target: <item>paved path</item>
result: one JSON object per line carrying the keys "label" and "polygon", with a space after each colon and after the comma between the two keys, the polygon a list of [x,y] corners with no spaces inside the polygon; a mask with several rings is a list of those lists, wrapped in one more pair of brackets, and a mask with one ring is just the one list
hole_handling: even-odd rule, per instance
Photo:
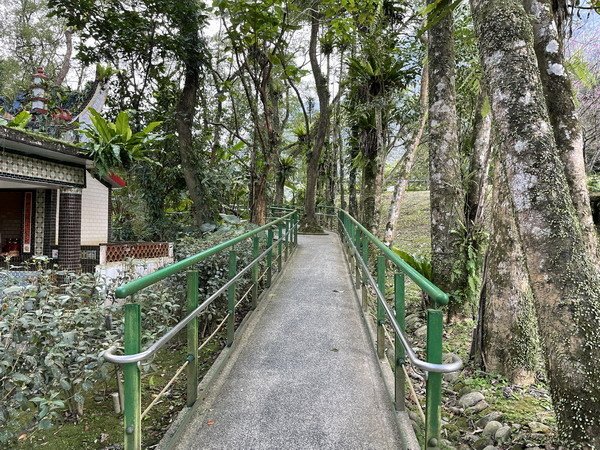
{"label": "paved path", "polygon": [[360,315],[360,308],[354,296],[338,237],[331,234],[326,236],[299,236],[299,245],[288,266],[273,288],[269,297],[261,303],[257,312],[258,319],[236,343],[237,348],[222,373],[223,381],[215,386],[216,392],[206,400],[209,408],[192,420],[178,449],[325,449],[402,448],[401,441],[391,402],[387,392],[366,330]]}

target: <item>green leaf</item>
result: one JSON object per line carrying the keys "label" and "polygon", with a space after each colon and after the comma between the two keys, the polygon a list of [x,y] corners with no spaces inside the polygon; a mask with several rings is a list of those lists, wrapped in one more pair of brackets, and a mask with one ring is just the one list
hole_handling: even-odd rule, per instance
{"label": "green leaf", "polygon": [[121,111],[117,116],[115,123],[115,128],[118,133],[126,140],[130,138],[132,133],[131,129],[129,125],[129,117],[127,111]]}
{"label": "green leaf", "polygon": [[83,405],[85,400],[83,396],[80,394],[78,393],[73,396],[73,399],[77,404],[82,405]]}
{"label": "green leaf", "polygon": [[11,120],[6,123],[6,126],[20,129],[24,129],[31,119],[33,115],[27,111],[21,111]]}
{"label": "green leaf", "polygon": [[153,130],[160,126],[163,122],[161,121],[156,121],[149,123],[142,131],[142,133],[147,134],[151,133]]}
{"label": "green leaf", "polygon": [[38,424],[38,428],[42,430],[47,430],[51,428],[52,428],[52,423],[50,419],[46,418],[43,418]]}
{"label": "green leaf", "polygon": [[12,379],[15,381],[20,382],[29,382],[31,378],[19,372],[17,372],[12,375]]}
{"label": "green leaf", "polygon": [[88,109],[90,112],[90,118],[95,129],[104,141],[104,142],[108,143],[111,139],[114,134],[108,124],[107,122],[94,108],[90,107]]}
{"label": "green leaf", "polygon": [[[417,37],[421,37],[424,33],[436,25],[445,18],[453,12],[456,8],[463,0],[456,0],[450,3],[446,0],[436,0],[436,2],[429,5],[426,9],[430,9],[430,13],[427,13],[428,18],[426,24],[417,32]],[[434,6],[431,8],[429,7]]]}

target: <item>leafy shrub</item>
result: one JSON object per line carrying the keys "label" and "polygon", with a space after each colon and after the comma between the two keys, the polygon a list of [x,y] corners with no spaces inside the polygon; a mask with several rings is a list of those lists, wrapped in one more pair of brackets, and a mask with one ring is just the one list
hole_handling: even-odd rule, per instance
{"label": "leafy shrub", "polygon": [[430,259],[427,258],[422,255],[414,255],[407,252],[403,251],[395,247],[391,249],[401,258],[414,269],[423,276],[430,281],[432,280],[432,268]]}
{"label": "leafy shrub", "polygon": [[[229,279],[228,273],[229,251],[226,250],[208,258],[192,267],[199,272],[199,291],[201,300],[207,298],[225,284]],[[175,246],[175,256],[177,260],[183,259],[198,253],[249,230],[251,225],[244,224],[234,228],[227,226],[221,227],[218,232],[205,234],[201,237],[187,235],[178,240]],[[204,321],[201,329],[205,330],[210,329],[215,322],[223,318],[226,314],[225,300],[221,299],[213,303],[201,317]],[[252,241],[249,239],[236,245],[234,249],[237,254],[237,268],[240,269],[247,265],[252,259]],[[251,273],[247,273],[238,284],[238,299],[241,291],[248,285]],[[173,278],[181,286],[185,286],[185,274],[181,274]],[[261,247],[264,248],[264,239]]]}
{"label": "leafy shrub", "polygon": [[[121,305],[108,300],[106,291],[91,274],[68,275],[69,283],[61,287],[59,281],[63,273],[50,270],[39,271],[36,279],[26,286],[14,285],[4,289],[0,305],[0,396],[3,400],[0,404],[0,443],[8,442],[21,432],[35,428],[48,429],[68,410],[71,416],[81,416],[84,412],[85,395],[98,381],[107,379],[114,371],[114,366],[103,359],[102,352],[122,339],[123,332]],[[164,283],[142,292],[136,298],[144,310],[144,342],[153,340],[179,319],[181,298],[173,294],[172,286]],[[10,272],[1,272],[3,277],[10,277]]]}
{"label": "leafy shrub", "polygon": [[107,375],[109,369],[99,353],[121,335],[122,331],[110,329],[105,326],[105,317],[112,309],[104,307],[104,299],[98,294],[93,277],[86,275],[75,278],[63,294],[57,286],[57,273],[49,270],[40,273],[33,283],[26,286],[13,286],[5,289],[0,314],[0,394],[4,400],[0,405],[0,441],[6,442],[15,432],[33,427],[49,428],[65,407],[75,414],[83,413],[84,393],[90,389],[95,381]]}
{"label": "leafy shrub", "polygon": [[[72,417],[84,414],[85,395],[98,382],[114,374],[115,366],[105,361],[100,354],[110,346],[121,343],[123,334],[122,302],[114,299],[113,291],[116,286],[132,279],[134,275],[126,270],[111,286],[89,274],[77,275],[40,268],[33,279],[23,286],[10,279],[12,272],[0,271],[4,288],[0,287],[0,399],[0,444],[10,442],[22,432],[36,428],[47,429],[63,417],[66,410]],[[185,274],[181,273],[143,290],[135,295],[135,301],[141,304],[143,317],[142,346],[154,341],[181,319],[185,302]],[[199,237],[187,236],[176,244],[176,259],[183,259],[249,230],[249,224],[235,227],[222,227],[219,231]],[[227,282],[228,252],[224,251],[198,264],[201,297],[206,298]],[[226,314],[225,301],[214,303],[204,316],[204,331]],[[238,256],[238,269],[251,261],[251,239],[234,246]],[[249,282],[249,274],[240,281],[240,292]],[[68,283],[61,285],[60,280],[67,276]],[[153,367],[149,364],[141,366],[146,370]]]}

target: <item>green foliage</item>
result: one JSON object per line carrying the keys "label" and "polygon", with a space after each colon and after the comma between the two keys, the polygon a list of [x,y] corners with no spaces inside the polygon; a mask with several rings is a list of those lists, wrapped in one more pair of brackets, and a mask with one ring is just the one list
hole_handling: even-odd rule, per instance
{"label": "green foliage", "polygon": [[[0,272],[5,288],[1,291],[0,326],[0,396],[3,400],[0,404],[0,444],[6,444],[24,431],[50,428],[61,419],[67,408],[73,416],[84,414],[84,397],[93,390],[94,384],[111,376],[115,367],[105,361],[100,354],[111,345],[120,341],[123,333],[121,305],[111,301],[111,289],[90,274],[76,275],[50,270],[40,270],[27,285],[21,285],[12,280],[10,272]],[[143,343],[154,340],[178,319],[183,298],[170,280],[145,290],[136,297],[144,312]],[[68,277],[68,283],[60,287],[59,277]],[[129,273],[124,273],[118,283],[132,278]]]}
{"label": "green foliage", "polygon": [[594,174],[589,176],[588,175],[587,184],[588,188],[590,192],[600,192],[600,175]]}
{"label": "green foliage", "polygon": [[566,60],[565,65],[568,70],[577,80],[581,82],[584,87],[590,89],[594,87],[598,83],[598,79],[595,73],[593,73],[583,55],[583,51],[580,49],[572,53],[571,57]]}
{"label": "green foliage", "polygon": [[427,279],[432,282],[432,269],[431,260],[422,255],[414,255],[404,251],[396,247],[393,247],[392,250],[414,269]]}
{"label": "green foliage", "polygon": [[[0,441],[5,443],[21,430],[33,427],[44,429],[51,427],[67,406],[74,413],[83,410],[83,397],[85,392],[90,390],[94,382],[108,375],[108,368],[99,353],[122,334],[120,330],[113,330],[105,328],[105,317],[115,309],[106,307],[93,278],[88,275],[73,278],[63,295],[56,286],[56,272],[48,270],[40,273],[33,283],[26,286],[14,286],[4,289],[0,319],[0,395],[4,400],[0,406]],[[6,278],[11,273],[3,273]],[[31,412],[24,415],[22,411]]]}
{"label": "green foliage", "polygon": [[[4,126],[12,128],[24,129],[30,121],[32,116],[28,111],[22,111],[17,114],[14,118],[9,120],[5,119],[0,116],[0,126]],[[2,111],[0,107],[0,114]]]}
{"label": "green foliage", "polygon": [[103,65],[99,63],[96,66],[96,80],[100,82],[104,82],[108,81],[108,79],[117,73],[118,73],[118,71],[109,65]]}
{"label": "green foliage", "polygon": [[458,7],[462,0],[456,0],[452,1],[446,0],[436,0],[423,7],[421,11],[421,15],[428,18],[425,24],[418,32],[419,37],[451,14]]}
{"label": "green foliage", "polygon": [[93,159],[100,174],[104,175],[112,171],[123,169],[130,169],[134,161],[144,161],[152,163],[151,159],[146,156],[148,148],[154,143],[162,139],[164,137],[152,132],[163,122],[152,122],[141,131],[133,133],[129,123],[129,114],[125,111],[120,111],[114,123],[109,121],[100,115],[97,111],[90,107],[92,126],[80,130],[88,139],[84,148]]}
{"label": "green foliage", "polygon": [[53,80],[61,65],[65,42],[64,32],[66,28],[64,20],[54,17],[48,17],[48,2],[44,0],[21,0],[17,1],[7,0],[2,2],[2,19],[0,23],[0,47],[2,51],[0,57],[0,95],[14,98],[17,93],[28,90],[31,82],[31,75],[38,66],[43,66],[47,75]]}

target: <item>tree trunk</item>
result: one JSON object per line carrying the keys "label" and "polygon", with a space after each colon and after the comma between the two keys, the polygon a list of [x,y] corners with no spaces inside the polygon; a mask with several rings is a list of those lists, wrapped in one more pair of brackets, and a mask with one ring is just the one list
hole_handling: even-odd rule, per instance
{"label": "tree trunk", "polygon": [[253,201],[251,209],[251,213],[250,222],[259,225],[263,225],[266,223],[267,213],[267,198],[266,194],[267,178],[267,174],[261,170],[257,175],[254,181],[253,190]]}
{"label": "tree trunk", "polygon": [[353,138],[350,144],[350,162],[348,187],[349,197],[349,214],[358,219],[359,212],[357,196],[356,182],[357,178],[357,169],[354,163],[355,159],[359,154],[357,130],[352,130]]}
{"label": "tree trunk", "polygon": [[346,205],[345,186],[345,175],[344,152],[344,147],[340,124],[339,123],[339,109],[334,122],[334,140],[338,148],[338,160],[339,170],[338,172],[339,176],[338,180],[340,201],[340,207],[342,210],[346,210],[347,204]]}
{"label": "tree trunk", "polygon": [[492,213],[492,226],[488,251],[485,261],[484,278],[480,302],[480,321],[478,325],[479,337],[474,340],[477,344],[476,354],[471,354],[486,371],[499,373],[515,384],[528,385],[535,381],[535,372],[539,348],[536,319],[533,307],[533,300],[523,253],[508,188],[505,172],[500,163],[496,163],[493,186]]}
{"label": "tree trunk", "polygon": [[394,239],[394,230],[399,217],[400,209],[400,205],[408,184],[408,178],[412,169],[418,148],[420,144],[427,120],[429,77],[427,64],[424,64],[421,76],[420,99],[420,122],[419,127],[413,139],[412,144],[403,157],[404,160],[397,174],[397,179],[390,205],[386,227],[384,241],[387,246],[391,246]]}
{"label": "tree trunk", "polygon": [[361,131],[361,145],[363,153],[363,159],[364,163],[363,168],[361,190],[361,223],[369,231],[374,232],[374,228],[376,221],[376,187],[379,171],[379,167],[377,158],[378,142],[376,129],[373,128]]}
{"label": "tree trunk", "polygon": [[453,37],[453,14],[448,15],[429,30],[428,60],[429,66],[429,148],[432,262],[433,282],[453,297],[449,309],[449,319],[460,309],[462,296],[466,282],[462,233],[464,213],[464,196],[461,177],[461,156],[459,150],[455,87],[455,63]]}
{"label": "tree trunk", "polygon": [[326,201],[329,206],[335,206],[336,186],[336,181],[338,177],[337,168],[337,146],[336,144],[330,146],[331,151],[329,155],[328,162],[329,169],[328,170],[328,186],[326,198]]}
{"label": "tree trunk", "polygon": [[309,228],[318,227],[316,216],[316,192],[318,176],[319,162],[321,154],[328,132],[330,120],[330,113],[328,80],[323,74],[320,67],[317,55],[317,45],[319,36],[320,16],[318,9],[319,4],[316,2],[312,5],[310,14],[311,22],[311,31],[309,49],[309,57],[310,61],[319,103],[319,116],[316,133],[313,144],[312,149],[309,153],[307,167],[307,182],[305,196],[305,226]]}
{"label": "tree trunk", "polygon": [[178,148],[181,160],[181,165],[183,174],[190,197],[192,201],[192,215],[197,226],[201,225],[212,218],[206,208],[206,200],[202,194],[202,187],[196,170],[197,164],[193,143],[193,123],[195,112],[195,108],[197,101],[197,93],[199,85],[199,71],[194,62],[190,65],[186,64],[183,90],[180,95],[176,110],[178,118],[176,125],[178,136]]}
{"label": "tree trunk", "polygon": [[380,104],[381,98],[376,104],[375,112],[376,126],[376,155],[375,155],[377,174],[376,174],[374,190],[375,202],[374,200],[373,222],[371,228],[372,233],[376,235],[380,235],[379,231],[381,224],[381,219],[382,197],[383,190],[386,155],[386,128],[383,117],[383,109]]}
{"label": "tree trunk", "polygon": [[465,213],[466,243],[465,247],[466,271],[467,280],[465,292],[465,301],[475,309],[480,295],[480,282],[484,261],[482,245],[486,237],[484,229],[484,210],[488,186],[491,143],[492,116],[489,110],[489,102],[485,91],[482,87],[477,100],[473,125],[473,136],[471,146],[471,153],[468,173],[466,178],[468,183],[465,199]]}
{"label": "tree trunk", "polygon": [[286,178],[285,173],[285,169],[281,163],[280,156],[277,160],[277,168],[276,181],[275,192],[274,205],[283,205],[284,201],[284,191]]}
{"label": "tree trunk", "polygon": [[488,177],[491,148],[491,140],[492,116],[489,110],[489,101],[486,93],[483,89],[479,94],[476,107],[473,131],[474,136],[473,140],[471,157],[469,167],[469,184],[467,189],[466,202],[466,217],[468,234],[471,236],[481,228],[485,203],[485,198],[488,185]]}
{"label": "tree trunk", "polygon": [[55,80],[55,84],[58,86],[62,85],[69,71],[71,66],[72,50],[72,31],[68,29],[64,32],[65,38],[66,49],[62,64],[59,72]]}
{"label": "tree trunk", "polygon": [[525,7],[529,14],[533,25],[534,37],[534,47],[536,54],[549,115],[553,128],[559,154],[565,167],[565,172],[571,195],[581,226],[584,238],[591,254],[595,258],[597,254],[598,246],[596,229],[593,222],[587,185],[583,147],[583,132],[576,113],[575,96],[570,80],[564,65],[564,48],[555,23],[550,0],[524,0]]}
{"label": "tree trunk", "polygon": [[525,256],[534,299],[534,303],[561,443],[568,448],[600,446],[600,331],[598,325],[600,318],[600,277],[587,248],[569,191],[563,165],[556,146],[552,126],[548,115],[534,49],[531,25],[522,5],[515,0],[471,0],[476,34],[479,42],[483,71],[489,91],[495,127],[499,133],[500,157],[507,172],[509,188]]}

